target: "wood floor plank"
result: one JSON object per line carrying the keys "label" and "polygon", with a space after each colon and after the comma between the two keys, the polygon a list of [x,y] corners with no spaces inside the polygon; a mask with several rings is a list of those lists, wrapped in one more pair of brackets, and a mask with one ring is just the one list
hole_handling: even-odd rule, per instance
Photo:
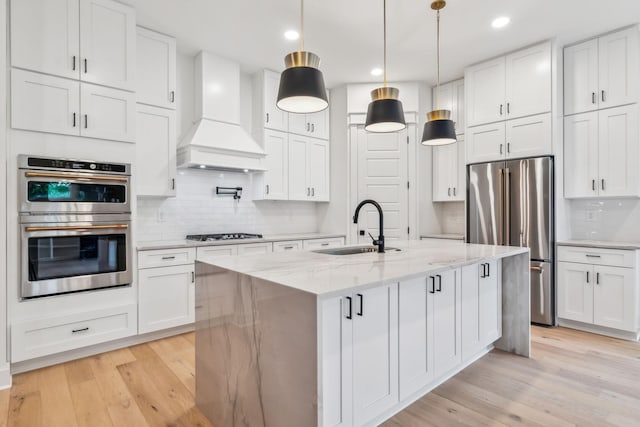
{"label": "wood floor plank", "polygon": [[8,418],[10,398],[11,398],[11,389],[0,390],[0,427],[6,427]]}
{"label": "wood floor plank", "polygon": [[94,377],[88,380],[70,385],[71,393],[76,420],[79,427],[111,427],[115,425],[112,422],[99,387]]}
{"label": "wood floor plank", "polygon": [[40,371],[33,371],[22,374],[13,377],[13,385],[11,389],[11,396],[9,404],[9,416],[7,425],[13,427],[38,427],[43,426],[43,415],[41,402],[40,387]]}
{"label": "wood floor plank", "polygon": [[88,381],[93,379],[93,372],[90,365],[89,358],[84,358],[65,363],[64,366],[66,372],[67,380],[70,386]]}
{"label": "wood floor plank", "polygon": [[76,418],[73,411],[63,411],[59,408],[73,408],[73,403],[67,380],[67,376],[63,365],[57,365],[43,369],[39,372],[40,376],[40,387],[42,410],[43,414],[46,414],[46,420],[47,426],[56,427],[73,427],[77,426]]}

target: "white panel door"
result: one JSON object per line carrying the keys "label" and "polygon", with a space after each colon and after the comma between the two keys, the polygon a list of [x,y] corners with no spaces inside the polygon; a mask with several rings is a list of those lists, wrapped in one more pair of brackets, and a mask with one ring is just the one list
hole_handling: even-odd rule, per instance
{"label": "white panel door", "polygon": [[598,325],[627,331],[636,332],[637,328],[636,322],[637,318],[637,295],[634,269],[626,268],[603,266],[595,266],[594,269],[595,274],[593,322]]}
{"label": "white panel door", "polygon": [[[353,355],[352,351],[353,325],[353,313],[352,296],[328,299],[322,302],[322,336],[321,347],[322,355],[321,359],[322,367],[321,426],[326,427],[353,427]],[[351,307],[349,307],[349,299],[351,299]]]}
{"label": "white panel door", "polygon": [[434,343],[434,373],[436,378],[456,367],[462,362],[461,337],[461,269],[440,272],[439,276],[434,274],[434,287],[436,292],[432,295],[434,299],[433,317]]}
{"label": "white panel door", "polygon": [[309,142],[308,154],[309,154],[308,163],[308,182],[311,189],[311,200],[316,201],[330,201],[330,189],[329,180],[330,176],[329,165],[329,146],[327,142],[323,140],[312,138]]}
{"label": "white panel door", "polygon": [[176,109],[176,40],[171,37],[142,28],[138,26],[136,53],[137,58],[136,79],[136,92],[137,102],[172,109]]}
{"label": "white panel door", "polygon": [[593,287],[595,282],[593,267],[589,265],[574,263],[558,262],[558,287],[557,292],[558,300],[557,304],[558,308],[558,317],[571,320],[589,323],[593,323],[594,305],[594,291]]}
{"label": "white panel door", "polygon": [[[407,187],[408,177],[407,141],[408,133],[407,129],[399,132],[382,134],[365,132],[364,127],[359,126],[357,130],[358,158],[357,168],[358,186],[357,203],[366,199],[373,199],[379,203],[384,213],[384,234],[387,241],[399,239],[404,240],[408,239],[409,214],[408,205],[408,195],[409,191]],[[377,210],[369,204],[361,208],[358,229],[365,231],[365,236],[358,236],[360,243],[370,243],[368,232],[377,238],[379,231],[379,219]]]}
{"label": "white panel door", "polygon": [[366,290],[353,296],[353,384],[354,406],[354,425],[363,426],[399,402],[398,379],[398,283]]}
{"label": "white panel door", "polygon": [[551,111],[551,50],[550,43],[545,43],[510,54],[506,58],[506,118],[511,119],[543,113]]}
{"label": "white panel door", "polygon": [[135,72],[136,68],[136,41],[135,10],[130,7],[111,0],[80,0],[80,51],[82,60],[80,78],[84,81],[114,87],[120,89],[132,91],[136,88]]}
{"label": "white panel door", "polygon": [[479,283],[479,319],[480,345],[484,347],[489,345],[502,336],[502,299],[501,284],[498,280],[498,268],[502,265],[496,260],[485,263],[487,268],[483,268]]}
{"label": "white panel door", "polygon": [[289,200],[309,200],[311,197],[311,189],[308,183],[308,163],[309,138],[292,134],[289,135],[288,160]]}
{"label": "white panel door", "polygon": [[568,198],[576,198],[597,196],[599,187],[598,176],[598,158],[599,154],[598,147],[598,111],[564,117],[564,164],[565,168],[564,177],[564,195]]}
{"label": "white panel door", "polygon": [[284,132],[269,130],[265,130],[264,136],[265,150],[267,154],[266,159],[266,172],[264,172],[264,189],[263,198],[269,200],[288,200],[289,196],[289,180],[288,167],[289,145],[288,140],[289,136]]}
{"label": "white panel door", "polygon": [[186,265],[146,269],[139,270],[139,333],[145,333],[195,322],[195,278],[193,264]]}
{"label": "white panel door", "polygon": [[638,76],[640,75],[639,56],[638,28],[634,27],[618,32],[600,37],[598,41],[599,45],[599,80],[600,98],[599,102],[600,108],[612,107],[632,103],[638,102]]}
{"label": "white panel door", "polygon": [[82,136],[128,142],[135,142],[136,132],[136,105],[134,93],[81,82],[81,101],[82,109],[81,132]]}
{"label": "white panel door", "polygon": [[476,126],[494,122],[504,120],[506,116],[505,99],[506,99],[505,86],[505,58],[501,57],[496,59],[470,67],[466,70],[465,75],[467,126]]}
{"label": "white panel door", "polygon": [[139,104],[137,108],[136,133],[136,170],[135,179],[138,196],[175,196],[176,160],[176,111]]}
{"label": "white panel door", "polygon": [[506,121],[506,146],[507,158],[520,158],[552,154],[551,121],[551,113],[547,113],[539,115],[516,119]]}
{"label": "white panel door", "polygon": [[11,66],[64,77],[77,79],[79,75],[80,48],[79,33],[79,5],[78,0],[12,0],[10,5],[11,19]]}
{"label": "white panel door", "polygon": [[76,81],[15,69],[11,69],[11,128],[71,135],[80,135],[80,84]]}
{"label": "white panel door", "polygon": [[639,150],[638,105],[634,104],[599,111],[599,160],[600,196],[618,197],[625,196],[637,196],[640,192],[638,169]]}
{"label": "white panel door", "polygon": [[263,123],[265,128],[287,132],[289,130],[288,125],[289,113],[279,109],[276,105],[280,79],[280,73],[267,70],[265,70],[263,79],[263,102],[264,114]]}
{"label": "white panel door", "polygon": [[453,115],[452,119],[454,120],[455,124],[456,134],[461,135],[465,133],[466,120],[465,119],[465,103],[464,98],[465,94],[464,83],[464,78],[456,81],[452,82],[453,88],[453,109],[452,111]]}
{"label": "white panel door", "polygon": [[433,163],[432,168],[432,178],[433,182],[432,197],[432,201],[436,202],[449,201],[454,199],[453,193],[457,185],[458,177],[458,143],[441,146],[433,146],[432,159]]}
{"label": "white panel door", "polygon": [[568,47],[564,49],[564,114],[567,115],[597,110],[599,97],[598,90],[598,40],[594,39],[580,44]]}
{"label": "white panel door", "polygon": [[436,292],[431,288],[432,284],[428,283],[427,276],[403,281],[399,283],[399,377],[400,399],[404,400],[430,383],[433,379],[432,341],[433,337],[432,321],[433,299],[429,296],[429,292]]}
{"label": "white panel door", "polygon": [[477,163],[504,159],[506,155],[505,139],[506,125],[504,121],[486,125],[467,128],[466,143],[466,163]]}

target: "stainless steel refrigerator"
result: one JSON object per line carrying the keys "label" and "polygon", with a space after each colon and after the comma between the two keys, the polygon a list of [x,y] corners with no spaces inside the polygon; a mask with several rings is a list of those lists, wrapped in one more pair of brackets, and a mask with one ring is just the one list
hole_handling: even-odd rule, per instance
{"label": "stainless steel refrigerator", "polygon": [[534,323],[553,325],[555,317],[554,255],[554,193],[553,157],[538,157],[524,159],[469,165],[467,171],[467,238],[469,243],[529,247],[531,259],[531,318]]}

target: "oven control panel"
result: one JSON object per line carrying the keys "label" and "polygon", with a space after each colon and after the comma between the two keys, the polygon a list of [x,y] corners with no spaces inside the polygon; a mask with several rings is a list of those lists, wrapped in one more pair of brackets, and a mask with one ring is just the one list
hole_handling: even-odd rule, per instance
{"label": "oven control panel", "polygon": [[65,159],[59,159],[35,157],[20,156],[20,168],[37,168],[73,171],[83,171],[103,173],[120,174],[129,175],[130,168],[129,164],[107,163],[77,160]]}

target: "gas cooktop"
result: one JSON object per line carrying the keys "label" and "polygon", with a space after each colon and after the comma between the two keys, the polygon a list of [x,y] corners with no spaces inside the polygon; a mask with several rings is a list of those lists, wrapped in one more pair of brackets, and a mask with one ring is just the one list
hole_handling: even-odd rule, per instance
{"label": "gas cooktop", "polygon": [[254,239],[259,239],[263,237],[261,234],[234,233],[233,233],[227,233],[223,234],[213,234],[191,235],[187,235],[186,238],[187,240],[202,241],[212,241],[231,240]]}

